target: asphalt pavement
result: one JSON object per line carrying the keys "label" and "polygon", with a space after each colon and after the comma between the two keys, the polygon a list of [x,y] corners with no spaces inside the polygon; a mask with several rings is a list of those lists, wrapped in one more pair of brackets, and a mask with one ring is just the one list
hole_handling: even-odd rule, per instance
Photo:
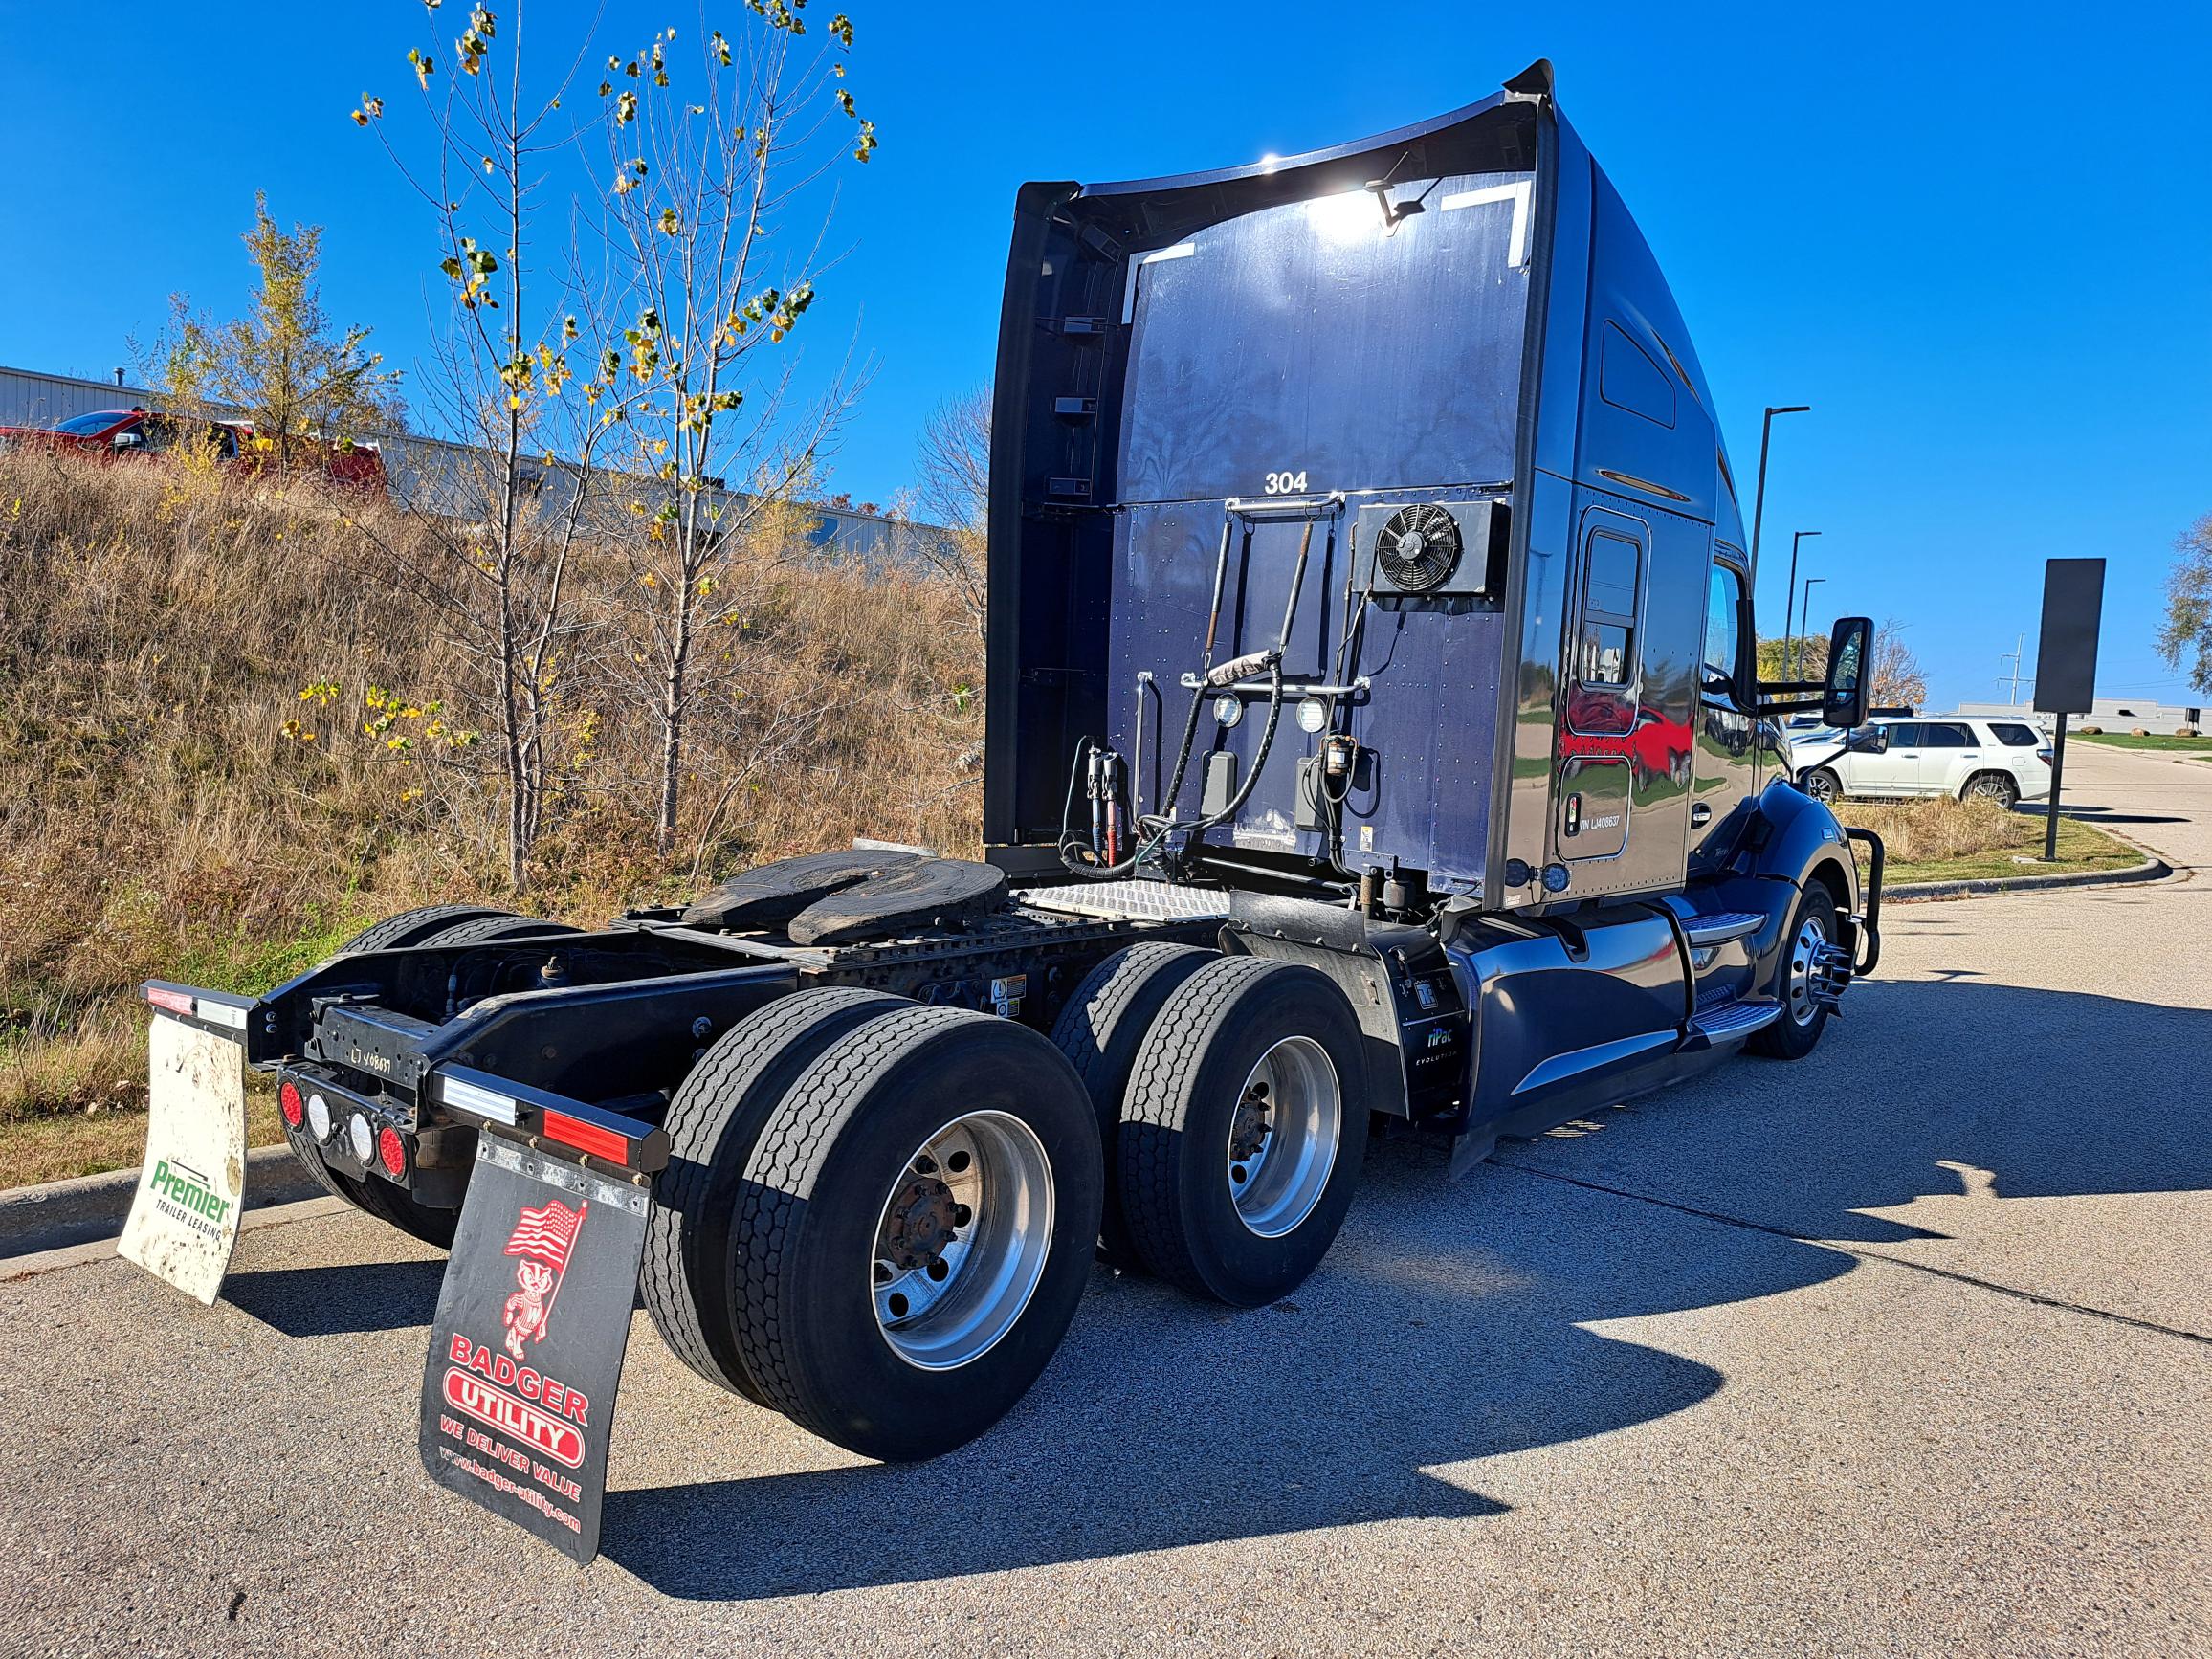
{"label": "asphalt pavement", "polygon": [[244,1238],[223,1302],[203,1311],[120,1260],[62,1258],[0,1287],[0,1648],[27,1653],[2198,1653],[2212,1619],[2212,768],[2077,745],[2067,758],[2085,812],[2161,852],[2178,874],[2163,883],[1932,902],[1891,912],[1884,964],[1803,1064],[1749,1060],[1525,1143],[1451,1183],[1437,1153],[1400,1141],[1379,1146],[1342,1238],[1314,1279],[1278,1306],[1235,1314],[1100,1271],[1067,1344],[1029,1401],[983,1441],[919,1468],[868,1466],[690,1375],[638,1316],[618,1411],[603,1558],[586,1571],[429,1482],[416,1462],[413,1415],[440,1259],[332,1201],[264,1213]]}

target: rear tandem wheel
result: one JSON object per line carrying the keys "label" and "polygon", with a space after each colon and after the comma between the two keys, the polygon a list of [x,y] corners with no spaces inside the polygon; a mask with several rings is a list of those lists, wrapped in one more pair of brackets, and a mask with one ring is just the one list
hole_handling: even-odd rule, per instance
{"label": "rear tandem wheel", "polygon": [[1102,1200],[1101,1157],[1094,1111],[1069,1063],[1046,1039],[1017,1023],[962,1009],[912,1006],[860,1024],[822,1053],[775,1106],[745,1161],[732,1230],[733,1274],[746,1289],[727,1309],[738,1351],[765,1402],[815,1434],[866,1456],[894,1462],[933,1458],[984,1432],[1018,1402],[1049,1362],[1069,1326],[1089,1276]]}

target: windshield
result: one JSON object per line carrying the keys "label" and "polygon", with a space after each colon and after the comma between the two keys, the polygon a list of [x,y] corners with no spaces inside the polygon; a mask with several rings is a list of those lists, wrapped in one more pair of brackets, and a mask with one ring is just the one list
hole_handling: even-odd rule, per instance
{"label": "windshield", "polygon": [[1205,227],[1182,242],[1137,256],[1123,313],[1132,326],[1118,496],[1126,503],[1358,489],[1502,483],[1513,478],[1532,232],[1533,175],[1502,172],[1396,181],[1388,193],[1399,216],[1390,224],[1376,194],[1361,189],[1264,209]]}
{"label": "windshield", "polygon": [[128,411],[111,410],[82,414],[60,423],[54,429],[57,432],[70,435],[95,435],[116,425],[126,418]]}

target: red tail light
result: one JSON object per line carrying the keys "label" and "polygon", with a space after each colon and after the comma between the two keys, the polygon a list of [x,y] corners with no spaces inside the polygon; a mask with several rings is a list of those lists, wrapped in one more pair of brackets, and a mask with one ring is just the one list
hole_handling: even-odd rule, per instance
{"label": "red tail light", "polygon": [[403,1178],[406,1172],[407,1162],[405,1143],[399,1133],[391,1126],[384,1126],[378,1135],[377,1148],[379,1160],[386,1172],[395,1179]]}
{"label": "red tail light", "polygon": [[288,1127],[298,1130],[303,1122],[305,1112],[304,1104],[299,1090],[292,1081],[286,1080],[279,1086],[278,1098],[281,1113]]}
{"label": "red tail light", "polygon": [[545,1137],[618,1164],[626,1163],[628,1155],[628,1143],[623,1136],[606,1128],[581,1121],[563,1113],[548,1109],[542,1116],[542,1129]]}

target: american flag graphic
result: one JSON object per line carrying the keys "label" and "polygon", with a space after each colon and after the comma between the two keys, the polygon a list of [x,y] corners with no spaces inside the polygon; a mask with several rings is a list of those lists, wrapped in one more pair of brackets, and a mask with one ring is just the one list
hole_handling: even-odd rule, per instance
{"label": "american flag graphic", "polygon": [[572,1210],[557,1199],[541,1208],[523,1208],[504,1253],[510,1256],[529,1256],[547,1263],[559,1272],[564,1271],[567,1256],[583,1218],[585,1206]]}

